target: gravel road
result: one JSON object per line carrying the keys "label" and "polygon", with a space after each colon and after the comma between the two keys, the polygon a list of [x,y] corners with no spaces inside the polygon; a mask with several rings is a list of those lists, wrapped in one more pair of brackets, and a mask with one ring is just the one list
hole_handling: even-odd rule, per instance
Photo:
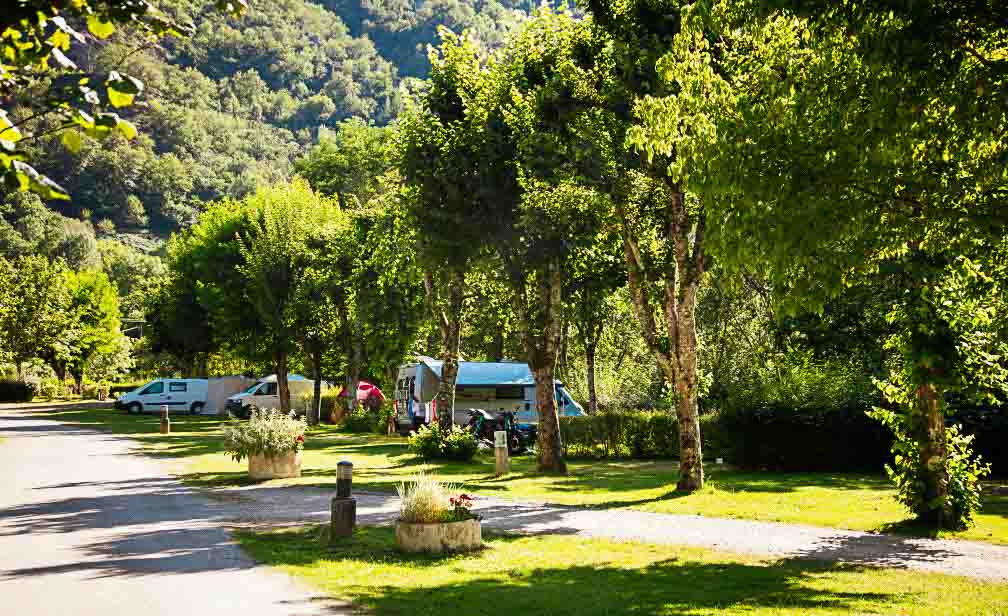
{"label": "gravel road", "polygon": [[99,616],[169,616],[240,614],[244,616],[308,616],[351,612],[318,596],[288,576],[255,563],[233,542],[227,529],[231,513],[219,503],[189,489],[167,474],[163,462],[130,453],[136,444],[123,438],[67,426],[11,409],[1,409],[0,420],[0,468],[3,472],[0,496],[0,614]]}

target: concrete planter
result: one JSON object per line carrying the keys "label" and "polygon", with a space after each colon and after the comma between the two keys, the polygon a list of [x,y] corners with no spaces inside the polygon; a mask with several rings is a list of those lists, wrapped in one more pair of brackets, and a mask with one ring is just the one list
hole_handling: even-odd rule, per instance
{"label": "concrete planter", "polygon": [[446,552],[463,552],[475,550],[482,547],[481,524],[478,518],[455,522],[426,524],[422,523],[411,523],[400,521],[396,521],[396,540],[400,549],[407,552],[440,554]]}
{"label": "concrete planter", "polygon": [[301,451],[291,451],[277,456],[267,456],[260,454],[251,455],[248,459],[249,476],[253,479],[266,479],[300,477],[301,473]]}

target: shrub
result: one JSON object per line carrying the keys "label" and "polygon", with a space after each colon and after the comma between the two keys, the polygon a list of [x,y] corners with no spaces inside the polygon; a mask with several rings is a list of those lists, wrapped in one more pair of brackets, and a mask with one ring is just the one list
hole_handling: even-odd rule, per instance
{"label": "shrub", "polygon": [[0,402],[29,402],[35,397],[35,390],[31,385],[23,381],[7,380],[0,380]]}
{"label": "shrub", "polygon": [[109,388],[109,395],[115,396],[119,394],[130,392],[146,384],[149,381],[137,381],[139,382],[125,383],[118,383],[112,384]]}
{"label": "shrub", "polygon": [[366,408],[361,405],[358,405],[353,411],[343,417],[340,423],[341,429],[348,432],[357,433],[369,433],[374,431],[379,418],[376,412]]}
{"label": "shrub", "polygon": [[408,442],[409,450],[424,460],[448,460],[468,462],[472,460],[478,449],[478,443],[476,437],[470,431],[454,425],[451,430],[445,431],[437,423],[423,426],[417,431],[410,435]]}
{"label": "shrub", "polygon": [[[990,473],[990,465],[982,463],[980,456],[974,457],[971,446],[974,437],[961,434],[958,426],[954,425],[945,429],[947,453],[945,466],[949,481],[947,499],[945,505],[952,518],[944,521],[945,526],[959,530],[972,526],[974,514],[980,509],[981,479]],[[918,517],[923,517],[938,504],[926,501],[923,490],[924,484],[919,475],[918,449],[917,444],[910,436],[908,423],[910,418],[887,409],[875,408],[871,415],[891,429],[896,437],[893,445],[894,457],[892,464],[886,464],[886,472],[897,487],[897,500]]]}
{"label": "shrub", "polygon": [[65,388],[63,384],[56,379],[46,379],[39,382],[37,386],[37,395],[42,398],[51,399],[65,396]]}
{"label": "shrub", "polygon": [[239,463],[243,458],[253,455],[275,456],[292,451],[298,451],[303,447],[306,423],[302,420],[274,409],[261,410],[253,408],[250,419],[246,422],[233,421],[231,425],[225,428],[225,452]]}
{"label": "shrub", "polygon": [[339,403],[338,388],[332,387],[322,392],[321,401],[320,421],[331,423],[338,422],[342,417],[342,408]]}
{"label": "shrub", "polygon": [[470,510],[471,498],[464,494],[450,497],[450,492],[456,490],[454,486],[446,485],[422,470],[411,483],[400,483],[396,489],[401,500],[399,519],[404,522],[413,523],[438,523],[460,521],[475,517]]}
{"label": "shrub", "polygon": [[607,411],[590,416],[560,417],[561,437],[565,456],[572,457],[601,458],[627,457],[632,458],[674,458],[678,456],[678,427],[676,417],[669,411]]}
{"label": "shrub", "polygon": [[98,385],[95,383],[85,383],[82,387],[81,394],[82,398],[87,399],[98,399]]}

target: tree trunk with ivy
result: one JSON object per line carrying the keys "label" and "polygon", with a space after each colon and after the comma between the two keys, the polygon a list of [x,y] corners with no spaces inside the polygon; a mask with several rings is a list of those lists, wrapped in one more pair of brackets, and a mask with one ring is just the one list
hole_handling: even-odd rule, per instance
{"label": "tree trunk with ivy", "polygon": [[[698,402],[697,341],[695,313],[697,293],[705,270],[704,237],[704,220],[702,215],[691,216],[686,207],[683,191],[674,186],[665,209],[664,239],[669,243],[670,256],[656,267],[643,258],[637,236],[629,221],[625,205],[620,206],[624,252],[633,307],[640,324],[645,342],[675,393],[675,409],[678,421],[680,466],[677,490],[688,492],[702,489],[704,481]],[[653,288],[661,288],[658,293],[652,292]]]}

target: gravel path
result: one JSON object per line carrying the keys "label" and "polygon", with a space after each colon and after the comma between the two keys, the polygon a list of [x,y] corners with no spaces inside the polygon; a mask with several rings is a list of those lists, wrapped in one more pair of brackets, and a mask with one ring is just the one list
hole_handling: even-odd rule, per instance
{"label": "gravel path", "polygon": [[165,473],[165,465],[155,459],[130,454],[136,443],[122,438],[52,422],[8,408],[0,410],[0,467],[4,471],[0,489],[0,614],[99,616],[170,616],[239,614],[243,616],[313,616],[351,611],[317,595],[288,576],[252,561],[233,541],[227,528],[232,514],[219,503],[189,489]]}
{"label": "gravel path", "polygon": [[[508,501],[478,496],[474,507],[484,518],[485,530],[529,534],[557,534],[708,547],[763,556],[831,561],[952,574],[1008,582],[1008,547],[975,542],[916,538],[798,525],[620,510],[604,510]],[[196,492],[164,474],[164,467],[140,456],[125,456],[131,465],[142,463],[147,475],[122,477],[123,472],[100,472],[101,477],[119,475],[116,479],[94,477],[75,486],[127,499],[134,495],[152,494],[161,499],[184,499],[192,509],[171,514],[191,522],[195,518],[207,526],[279,526],[328,521],[331,491],[304,487],[245,486]],[[14,421],[0,410],[0,435],[11,436],[9,425],[39,432],[38,436],[64,439],[73,452],[116,450],[119,457],[129,448],[129,440],[68,427],[23,416]],[[12,509],[0,502],[0,554],[4,553],[4,525],[21,524],[24,530],[60,530],[69,523],[59,506],[52,512],[39,505]],[[395,494],[357,493],[359,524],[386,525],[395,519],[398,503]],[[65,448],[59,457],[72,464]],[[0,465],[3,459],[5,444],[0,446]],[[89,511],[101,503],[86,503]],[[0,555],[0,571],[6,567]]]}

